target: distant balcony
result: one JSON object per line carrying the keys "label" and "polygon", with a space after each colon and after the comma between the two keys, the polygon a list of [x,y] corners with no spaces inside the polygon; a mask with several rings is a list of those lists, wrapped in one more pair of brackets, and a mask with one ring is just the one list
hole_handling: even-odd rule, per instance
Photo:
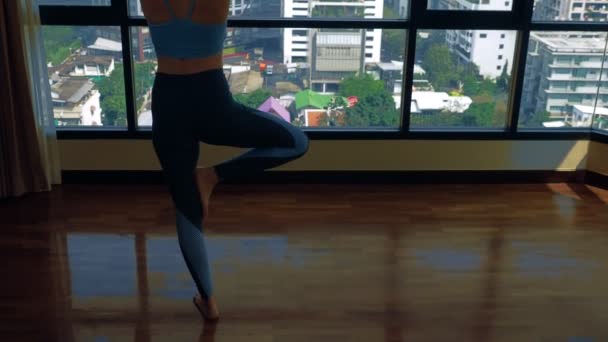
{"label": "distant balcony", "polygon": [[[545,90],[546,93],[551,94],[588,94],[593,95],[597,94],[598,90],[596,85],[595,87],[591,86],[591,87],[561,88],[550,88]],[[608,89],[603,88],[605,89],[600,89],[600,94],[608,94]]]}
{"label": "distant balcony", "polygon": [[601,69],[603,63],[599,62],[582,62],[578,63],[572,62],[558,62],[560,63],[555,63],[549,64],[549,67],[554,68],[564,67],[575,68],[600,69]]}

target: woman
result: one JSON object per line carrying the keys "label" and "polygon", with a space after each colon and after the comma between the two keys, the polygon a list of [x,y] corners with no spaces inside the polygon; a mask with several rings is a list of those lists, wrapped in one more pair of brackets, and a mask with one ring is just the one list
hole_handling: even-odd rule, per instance
{"label": "woman", "polygon": [[[175,209],[178,238],[183,256],[199,292],[192,300],[204,318],[216,321],[220,316],[213,295],[213,288],[202,229],[203,219],[208,216],[209,198],[217,182],[227,178],[275,167],[300,157],[308,151],[308,138],[300,129],[274,115],[247,107],[234,101],[223,71],[222,47],[225,36],[228,11],[228,0],[141,0],[143,11],[148,23],[158,59],[158,67],[152,91],[153,145],[167,181]],[[248,152],[213,167],[197,168],[200,141],[210,144],[252,148]]]}

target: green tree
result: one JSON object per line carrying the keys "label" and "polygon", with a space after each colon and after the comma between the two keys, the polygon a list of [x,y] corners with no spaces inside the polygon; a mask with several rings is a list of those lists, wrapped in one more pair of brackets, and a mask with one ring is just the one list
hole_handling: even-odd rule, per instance
{"label": "green tree", "polygon": [[527,117],[523,122],[523,126],[528,128],[532,128],[543,127],[542,123],[550,120],[550,112],[545,110],[546,111],[543,111],[537,112]]}
{"label": "green tree", "polygon": [[381,45],[384,51],[382,55],[384,60],[404,60],[405,48],[405,43],[406,39],[405,36],[404,31],[400,30],[388,29],[384,29],[382,32],[382,40]]}
{"label": "green tree", "polygon": [[423,38],[420,34],[417,35],[416,52],[416,60],[423,60],[426,55],[428,51],[432,46],[441,45],[445,44],[446,40],[446,30],[434,30],[430,31],[427,38]]}
{"label": "green tree", "polygon": [[494,116],[496,103],[488,102],[486,103],[475,103],[471,104],[468,110],[464,113],[463,118],[463,123],[465,126],[482,127],[486,128],[493,127],[495,121]]}
{"label": "green tree", "polygon": [[429,80],[435,89],[439,91],[443,91],[446,90],[460,80],[460,76],[458,72],[448,47],[444,44],[440,45],[435,45],[430,47],[423,60],[423,67],[427,73]]}
{"label": "green tree", "polygon": [[485,79],[479,83],[479,90],[478,95],[482,95],[495,96],[497,92],[497,85],[493,80],[489,79]]}
{"label": "green tree", "polygon": [[[383,49],[382,55],[385,60],[389,60],[393,59],[400,60],[404,60],[405,48],[406,37],[405,36],[405,31],[401,30],[389,29],[383,29],[382,32],[382,40],[381,45]],[[384,9],[383,18],[399,18],[398,14],[389,6],[385,6]]]}
{"label": "green tree", "polygon": [[358,100],[357,104],[353,107],[348,108],[345,103],[340,104],[341,100],[336,99],[338,106],[343,105],[346,109],[344,120],[345,126],[356,127],[387,126],[394,127],[398,125],[399,116],[399,112],[395,107],[395,103],[391,93],[386,90],[382,80],[375,80],[370,74],[363,74],[350,77],[343,80],[339,85],[338,95],[344,97],[355,96]]}
{"label": "green tree", "polygon": [[508,61],[509,60],[505,61],[505,65],[503,66],[501,75],[498,77],[496,82],[499,89],[505,92],[509,90],[510,84],[510,77],[507,72],[508,65]]}
{"label": "green tree", "polygon": [[467,75],[462,79],[463,81],[463,90],[465,95],[469,96],[473,96],[478,95],[480,90],[479,83],[479,82],[475,76],[471,75]]}
{"label": "green tree", "polygon": [[250,93],[246,93],[236,94],[234,97],[235,100],[242,104],[253,108],[257,108],[273,94],[270,90],[264,88],[260,88]]}
{"label": "green tree", "polygon": [[459,74],[459,79],[462,83],[462,91],[464,95],[470,96],[474,96],[479,94],[479,84],[482,79],[479,68],[476,64],[472,63],[468,63],[464,65],[458,65],[457,70]]}
{"label": "green tree", "polygon": [[358,75],[349,77],[345,79],[340,82],[339,87],[338,95],[343,97],[354,96],[358,98],[362,98],[368,95],[381,93],[386,91],[385,88],[384,81],[380,80],[375,80],[370,74],[365,73],[362,75]]}
{"label": "green tree", "polygon": [[126,122],[126,118],[125,111],[126,113],[124,95],[111,95],[109,96],[103,96],[101,100],[102,116],[102,122],[104,126],[123,126],[120,124]]}
{"label": "green tree", "polygon": [[350,108],[346,108],[345,125],[351,127],[397,127],[399,120],[399,112],[395,107],[395,103],[393,98],[388,92],[384,91],[376,94],[370,94],[360,98],[355,106]]}
{"label": "green tree", "polygon": [[135,63],[135,73],[137,108],[139,109],[142,105],[146,95],[148,91],[152,86],[155,78],[154,72],[155,68],[155,63],[151,62],[147,62],[143,63]]}
{"label": "green tree", "polygon": [[100,93],[100,104],[102,111],[102,122],[104,126],[122,126],[126,125],[126,116],[125,93],[123,70],[123,65],[116,63],[115,68],[109,77],[102,78],[96,81],[97,87]]}
{"label": "green tree", "polygon": [[67,26],[55,26],[45,26],[42,31],[45,50],[48,62],[52,63],[52,65],[60,65],[65,59],[71,55],[73,51],[81,47],[82,45],[81,37],[77,33],[73,27]]}
{"label": "green tree", "polygon": [[346,101],[340,96],[335,96],[337,97],[333,97],[330,103],[327,108],[327,114],[324,115],[322,119],[327,118],[327,126],[339,126],[341,122],[345,115],[346,109],[348,105]]}

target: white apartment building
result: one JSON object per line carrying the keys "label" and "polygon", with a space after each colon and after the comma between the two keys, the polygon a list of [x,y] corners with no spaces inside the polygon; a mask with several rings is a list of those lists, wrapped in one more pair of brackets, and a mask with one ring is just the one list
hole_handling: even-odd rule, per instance
{"label": "white apartment building", "polygon": [[[447,43],[451,51],[458,55],[463,63],[474,63],[479,67],[481,75],[487,78],[495,78],[501,75],[506,64],[507,72],[510,75],[514,55],[516,39],[516,31],[494,30],[447,30],[446,35]],[[440,3],[442,9],[463,10],[492,10],[496,11],[505,10],[510,10],[512,5],[510,0],[444,0]]]}
{"label": "white apartment building", "polygon": [[[606,34],[601,32],[575,33],[561,33],[533,32],[530,36],[530,43],[526,65],[526,76],[523,87],[522,98],[522,115],[532,115],[539,112],[548,111],[553,119],[563,119],[567,121],[573,113],[573,106],[578,105],[602,108],[608,105],[608,73],[603,65]],[[598,82],[600,86],[598,95]]]}
{"label": "white apartment building", "polygon": [[[345,7],[348,12],[347,17],[354,17],[359,16],[363,18],[382,18],[384,6],[384,0],[352,0],[348,1],[308,0],[284,0],[283,17],[288,18],[309,18],[319,15],[324,12],[330,13],[338,9],[342,11]],[[283,60],[284,64],[297,62],[310,63],[312,37],[314,29],[283,28]],[[382,29],[370,29],[365,31],[365,51],[364,53],[365,63],[380,62],[381,44]]]}
{"label": "white apartment building", "polygon": [[539,0],[535,3],[534,18],[536,20],[551,20],[584,21],[591,21],[600,22],[607,21],[608,17],[608,0]]}

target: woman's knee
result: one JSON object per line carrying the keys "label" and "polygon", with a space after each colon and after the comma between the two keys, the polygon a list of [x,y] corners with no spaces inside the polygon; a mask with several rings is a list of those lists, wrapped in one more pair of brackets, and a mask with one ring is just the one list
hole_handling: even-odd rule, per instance
{"label": "woman's knee", "polygon": [[309,139],[307,135],[303,131],[298,129],[298,131],[294,138],[296,142],[295,147],[295,154],[299,157],[303,155],[308,152],[309,146]]}

